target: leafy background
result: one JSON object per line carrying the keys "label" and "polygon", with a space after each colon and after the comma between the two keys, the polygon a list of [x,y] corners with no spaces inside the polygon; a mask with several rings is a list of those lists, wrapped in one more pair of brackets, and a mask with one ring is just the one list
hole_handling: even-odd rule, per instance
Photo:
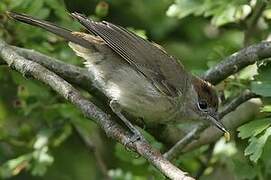
{"label": "leafy background", "polygon": [[[73,21],[66,13],[77,11],[85,14],[97,20],[106,20],[125,27],[163,46],[171,54],[177,57],[184,65],[194,73],[199,75],[207,69],[232,53],[251,43],[256,43],[270,38],[271,7],[268,1],[252,0],[216,0],[162,0],[155,2],[151,0],[140,0],[134,1],[120,0],[116,1],[110,0],[105,1],[89,0],[0,0],[0,37],[11,44],[39,51],[62,60],[66,62],[82,66],[81,62],[68,47],[64,40],[42,30],[9,20],[3,13],[7,10],[26,13],[39,18],[48,20],[74,30],[82,30],[78,23]],[[67,103],[53,91],[39,82],[27,79],[16,72],[5,66],[0,66],[0,179],[27,179],[31,180],[48,179],[68,180],[103,179],[109,176],[115,179],[135,180],[154,179],[166,179],[142,158],[137,158],[135,154],[127,151],[120,145],[107,138],[94,123],[86,119],[71,105]],[[180,157],[175,163],[195,177],[208,157],[209,150],[213,147],[213,152],[209,162],[205,166],[205,172],[199,179],[271,179],[271,143],[269,137],[271,133],[271,105],[270,101],[271,93],[271,64],[269,59],[250,66],[239,73],[228,78],[219,90],[225,94],[226,98],[236,95],[246,88],[262,96],[263,104],[261,111],[252,121],[239,127],[231,143],[225,143],[222,138],[217,143],[197,149]],[[255,24],[251,28],[250,21],[254,10],[258,5],[268,2]],[[164,146],[148,135],[147,136],[154,146],[163,150]],[[244,40],[249,37],[249,41]]]}

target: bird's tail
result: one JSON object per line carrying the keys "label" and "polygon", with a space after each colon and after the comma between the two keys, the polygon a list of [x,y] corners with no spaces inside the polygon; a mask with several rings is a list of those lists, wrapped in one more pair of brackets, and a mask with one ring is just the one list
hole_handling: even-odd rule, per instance
{"label": "bird's tail", "polygon": [[24,23],[39,27],[44,29],[50,32],[62,37],[67,40],[82,46],[86,48],[90,48],[94,45],[85,39],[79,36],[78,36],[71,31],[65,28],[61,27],[58,26],[52,23],[42,20],[36,18],[23,14],[16,13],[12,12],[7,12],[8,17],[19,21]]}

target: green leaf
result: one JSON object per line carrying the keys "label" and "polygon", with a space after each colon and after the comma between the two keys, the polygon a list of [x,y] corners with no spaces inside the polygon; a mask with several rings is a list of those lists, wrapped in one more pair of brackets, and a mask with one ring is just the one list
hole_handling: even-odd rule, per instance
{"label": "green leaf", "polygon": [[179,18],[183,18],[189,15],[194,13],[195,12],[202,6],[203,2],[198,0],[178,0],[180,1],[176,1],[176,3],[170,6],[168,10],[167,11],[167,15],[171,17],[177,16]]}
{"label": "green leaf", "polygon": [[72,133],[72,128],[70,124],[64,124],[64,127],[62,129],[61,134],[57,135],[59,136],[54,137],[53,141],[53,145],[56,146],[62,145],[60,144],[63,143]]}
{"label": "green leaf", "polygon": [[47,0],[45,2],[45,3],[47,6],[51,8],[56,16],[63,21],[69,20],[69,22],[71,22],[69,17],[68,14],[68,13],[65,8],[62,8],[66,5],[62,2],[64,1]]}
{"label": "green leaf", "polygon": [[29,4],[27,8],[28,12],[29,10],[29,14],[31,13],[33,15],[38,17],[39,18],[44,18],[40,16],[40,12],[43,8],[44,2],[44,0],[40,0],[38,1],[33,1],[30,3]]}
{"label": "green leaf", "polygon": [[255,81],[251,83],[251,88],[252,92],[253,92],[259,95],[266,97],[271,97],[271,81]]}
{"label": "green leaf", "polygon": [[233,165],[234,173],[237,177],[236,179],[243,180],[254,179],[256,177],[259,170],[260,169],[254,168],[256,167],[252,165],[247,161],[249,160],[239,159],[234,158],[233,160],[234,166]]}
{"label": "green leaf", "polygon": [[261,112],[271,112],[271,105],[265,105],[261,110]]}
{"label": "green leaf", "polygon": [[24,0],[11,0],[11,2],[9,6],[10,9],[12,9],[20,7],[24,2]]}
{"label": "green leaf", "polygon": [[256,136],[269,127],[271,123],[271,119],[269,118],[265,118],[267,119],[255,120],[250,122],[238,128],[239,133],[238,136],[239,137],[243,139],[248,138],[252,136]]}
{"label": "green leaf", "polygon": [[258,72],[259,74],[255,76],[256,81],[257,80],[266,81],[271,81],[270,77],[271,73],[271,60],[269,60],[271,59],[267,60],[261,63],[258,68]]}
{"label": "green leaf", "polygon": [[230,22],[234,22],[235,21],[235,17],[234,16],[236,11],[236,7],[233,5],[229,4],[229,6],[225,7],[225,9],[218,12],[214,15],[211,21],[211,23],[217,26],[220,26]]}
{"label": "green leaf", "polygon": [[48,145],[49,139],[50,138],[52,134],[52,130],[44,130],[40,132],[37,135],[36,140],[33,145],[34,150],[35,149],[39,149],[43,148],[43,147]]}
{"label": "green leaf", "polygon": [[255,77],[254,75],[255,81],[251,82],[251,90],[255,93],[261,95],[265,97],[271,97],[271,78],[270,80],[271,74],[271,61],[269,60],[265,61],[258,67],[258,73]]}
{"label": "green leaf", "polygon": [[248,156],[249,156],[250,160],[256,163],[260,157],[263,151],[264,146],[268,138],[271,134],[271,127],[268,127],[270,128],[266,129],[265,133],[261,136],[259,138],[253,137],[250,139],[250,143],[246,149],[245,150],[245,155]]}
{"label": "green leaf", "polygon": [[34,162],[31,168],[31,174],[35,176],[41,176],[45,174],[47,170],[48,166],[49,166],[53,163],[54,159],[48,152],[48,146],[45,146],[40,149],[33,152],[33,160]]}
{"label": "green leaf", "polygon": [[147,39],[146,31],[142,29],[135,29],[131,27],[126,28],[131,31],[144,39]]}
{"label": "green leaf", "polygon": [[212,17],[211,22],[212,24],[216,26],[220,26],[231,22],[238,22],[238,21],[243,19],[247,16],[248,16],[251,11],[251,10],[250,6],[246,4],[248,2],[244,1],[235,1],[231,0],[225,1],[221,1],[199,0],[176,0],[174,4],[171,5],[167,11],[167,15],[171,17],[183,18],[189,15],[203,16],[206,17]]}
{"label": "green leaf", "polygon": [[[115,146],[115,154],[117,158],[121,160],[128,163],[133,163],[134,160],[137,155],[136,153],[131,151],[127,151],[124,146],[118,143]],[[140,157],[139,159],[141,159]]]}
{"label": "green leaf", "polygon": [[106,1],[102,1],[98,3],[95,9],[95,12],[98,17],[103,18],[101,17],[106,17],[108,13],[109,7],[108,3],[104,2]]}
{"label": "green leaf", "polygon": [[32,159],[32,154],[25,154],[13,159],[11,159],[9,160],[2,165],[0,167],[0,176],[6,178],[8,178],[17,175],[23,170],[27,168],[28,168],[30,160]]}
{"label": "green leaf", "polygon": [[263,13],[264,17],[268,19],[271,19],[271,9],[266,9]]}

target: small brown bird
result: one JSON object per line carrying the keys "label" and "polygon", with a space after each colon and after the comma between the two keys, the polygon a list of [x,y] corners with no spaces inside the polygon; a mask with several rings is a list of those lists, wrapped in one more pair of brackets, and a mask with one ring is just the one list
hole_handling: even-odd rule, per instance
{"label": "small brown bird", "polygon": [[[143,138],[135,127],[122,115],[123,110],[136,117],[142,118],[145,123],[154,124],[158,124],[181,123],[194,120],[201,122],[212,123],[222,131],[228,133],[218,118],[218,97],[214,88],[211,84],[193,75],[189,72],[173,57],[169,55],[159,46],[146,40],[127,30],[121,27],[108,22],[96,22],[89,19],[83,15],[78,13],[72,13],[71,16],[80,22],[91,34],[71,31],[48,22],[25,15],[16,13],[8,12],[9,16],[19,21],[43,28],[70,41],[69,46],[75,51],[77,55],[83,58],[96,87],[111,99],[110,105],[113,111],[118,115],[134,134],[133,139]],[[113,57],[111,52],[101,55],[93,52],[93,44],[104,44],[110,48],[114,55]],[[105,58],[109,53],[111,57],[110,59]]]}

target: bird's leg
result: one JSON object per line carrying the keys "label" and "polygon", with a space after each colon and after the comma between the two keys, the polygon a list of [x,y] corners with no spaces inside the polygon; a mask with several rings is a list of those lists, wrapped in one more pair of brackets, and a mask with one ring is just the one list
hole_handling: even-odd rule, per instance
{"label": "bird's leg", "polygon": [[126,143],[126,145],[130,143],[132,143],[138,140],[144,140],[144,136],[141,134],[139,130],[135,128],[135,126],[128,120],[126,118],[121,112],[121,108],[119,104],[116,100],[111,100],[110,102],[110,106],[112,110],[125,124],[133,134],[129,141],[129,142]]}

